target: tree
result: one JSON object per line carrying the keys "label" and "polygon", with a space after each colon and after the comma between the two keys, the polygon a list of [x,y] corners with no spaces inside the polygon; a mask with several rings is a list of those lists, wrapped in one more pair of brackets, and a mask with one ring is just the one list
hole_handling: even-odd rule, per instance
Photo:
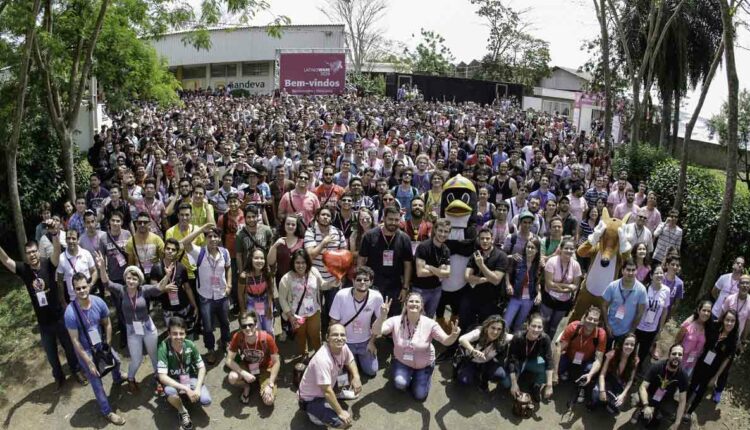
{"label": "tree", "polygon": [[374,52],[382,41],[381,31],[378,27],[378,23],[384,16],[388,6],[386,0],[324,0],[327,6],[318,8],[333,22],[338,23],[344,22],[346,30],[347,45],[350,50],[352,63],[355,73],[361,73],[365,63],[369,61]]}
{"label": "tree", "polygon": [[416,72],[433,75],[447,75],[452,71],[454,58],[449,48],[445,47],[445,39],[439,34],[435,32],[426,30],[423,27],[420,32],[422,40],[413,52],[406,48],[403,53],[409,58],[413,70]]}
{"label": "tree", "polygon": [[[738,178],[750,187],[750,166],[748,158],[748,142],[750,139],[750,91],[743,89],[738,96],[738,126],[737,130],[738,152]],[[729,106],[726,101],[722,106],[720,112],[712,116],[708,122],[708,127],[712,134],[718,135],[719,141],[722,145],[728,145],[728,124]]]}
{"label": "tree", "polygon": [[598,22],[600,26],[601,68],[604,85],[603,91],[604,93],[605,113],[604,128],[604,145],[605,153],[609,152],[611,136],[613,109],[613,97],[612,78],[610,70],[610,42],[607,22],[608,22],[606,10],[606,0],[593,0]]}
{"label": "tree", "polygon": [[727,237],[731,212],[735,196],[738,166],[737,153],[738,149],[739,113],[739,83],[734,52],[735,46],[735,21],[737,12],[744,0],[719,0],[723,27],[724,54],[725,58],[724,67],[726,71],[728,91],[727,106],[727,135],[726,139],[727,153],[726,180],[720,215],[713,247],[699,293],[701,296],[708,293],[716,280]]}

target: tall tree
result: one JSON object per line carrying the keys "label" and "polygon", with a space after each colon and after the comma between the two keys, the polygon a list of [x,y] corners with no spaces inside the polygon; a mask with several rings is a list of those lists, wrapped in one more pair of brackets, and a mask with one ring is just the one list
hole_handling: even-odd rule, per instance
{"label": "tall tree", "polygon": [[452,63],[454,58],[449,48],[445,47],[445,41],[444,37],[434,31],[426,30],[422,27],[420,34],[422,39],[413,51],[406,48],[403,53],[410,58],[410,62],[414,71],[426,74],[435,75],[448,75],[453,69]]}
{"label": "tall tree", "polygon": [[381,35],[382,31],[378,26],[385,14],[388,7],[387,0],[325,0],[326,6],[319,8],[332,22],[345,24],[346,30],[346,35],[348,47],[351,52],[351,58],[355,73],[361,73],[364,65],[371,57],[383,40]]}
{"label": "tall tree", "polygon": [[727,237],[731,213],[735,196],[738,165],[738,104],[739,83],[734,52],[735,46],[735,20],[738,8],[742,5],[744,0],[719,0],[723,27],[724,54],[725,58],[724,67],[726,71],[728,91],[727,104],[727,153],[726,180],[723,199],[713,247],[699,292],[700,296],[708,293],[716,280]]}
{"label": "tall tree", "polygon": [[600,28],[601,68],[603,76],[604,86],[605,120],[604,118],[604,149],[608,154],[611,144],[611,135],[613,112],[613,97],[612,80],[610,70],[610,46],[607,15],[606,0],[593,0],[596,13]]}

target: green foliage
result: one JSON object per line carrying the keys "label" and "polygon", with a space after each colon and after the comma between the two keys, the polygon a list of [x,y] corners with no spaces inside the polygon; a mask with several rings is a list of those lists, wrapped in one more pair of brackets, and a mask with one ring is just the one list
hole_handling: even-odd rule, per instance
{"label": "green foliage", "polygon": [[423,27],[420,31],[422,40],[417,46],[414,52],[405,48],[404,54],[410,57],[413,70],[418,73],[434,75],[448,75],[453,69],[452,63],[454,59],[450,49],[445,46],[445,38],[436,32],[425,30]]}
{"label": "green foliage", "polygon": [[385,96],[386,87],[384,75],[377,75],[373,76],[365,74],[352,73],[347,76],[348,83],[354,86],[365,95],[376,95]]}
{"label": "green foliage", "polygon": [[636,145],[635,151],[630,151],[630,145],[621,145],[615,151],[615,155],[612,168],[613,172],[618,172],[624,170],[628,172],[629,181],[637,183],[647,179],[657,166],[669,158],[668,154],[657,147],[645,143],[641,143]]}
{"label": "green foliage", "polygon": [[[3,274],[0,278],[4,281],[3,286],[10,286],[3,288],[3,295],[0,301],[0,330],[3,334],[0,338],[0,362],[8,364],[10,357],[20,358],[28,346],[29,330],[36,325],[35,317],[28,294],[17,278]],[[0,380],[6,380],[5,375],[0,375]]]}
{"label": "green foliage", "polygon": [[[723,194],[723,183],[708,169],[689,166],[687,172],[687,179],[682,212],[680,216],[680,224],[683,230],[682,265],[684,276],[688,283],[698,288],[705,272],[717,229]],[[726,248],[732,252],[725,252],[720,265],[722,271],[730,270],[733,259],[739,255],[750,256],[750,226],[747,222],[750,217],[750,199],[745,195],[737,195],[732,210]],[[664,219],[666,212],[674,205],[679,175],[679,163],[673,159],[656,165],[648,179],[648,189],[656,192],[659,197],[658,207]]]}
{"label": "green foliage", "polygon": [[[743,89],[739,94],[738,137],[738,141],[740,149],[747,149],[750,138],[750,91]],[[719,113],[712,116],[709,120],[707,124],[712,135],[717,134],[719,138],[719,142],[725,146],[728,136],[728,126],[727,122],[728,110],[728,106],[725,101]]]}

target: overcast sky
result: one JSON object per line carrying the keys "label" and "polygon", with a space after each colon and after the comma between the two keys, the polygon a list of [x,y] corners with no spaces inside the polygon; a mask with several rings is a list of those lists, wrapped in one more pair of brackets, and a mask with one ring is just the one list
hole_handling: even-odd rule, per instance
{"label": "overcast sky", "polygon": [[[486,42],[489,31],[468,0],[390,0],[390,6],[381,24],[385,37],[404,42],[411,46],[417,45],[420,27],[431,30],[443,35],[457,62],[479,59],[486,53]],[[587,59],[587,53],[581,47],[584,41],[596,37],[598,30],[592,0],[511,0],[510,4],[517,9],[529,8],[528,19],[532,24],[531,33],[550,43],[551,66],[556,65],[577,68],[583,65]],[[293,24],[321,24],[329,22],[325,15],[317,9],[326,3],[322,0],[270,0],[272,13],[290,17]],[[726,73],[720,69],[717,73],[700,116],[708,117],[717,112],[726,96]],[[735,49],[741,88],[747,88],[747,80],[742,79],[750,68],[750,52],[743,49]],[[271,19],[271,13],[261,13],[252,23],[260,25],[268,23]],[[691,112],[700,93],[696,92],[681,109]],[[750,38],[744,30],[740,36],[739,44],[750,46]]]}

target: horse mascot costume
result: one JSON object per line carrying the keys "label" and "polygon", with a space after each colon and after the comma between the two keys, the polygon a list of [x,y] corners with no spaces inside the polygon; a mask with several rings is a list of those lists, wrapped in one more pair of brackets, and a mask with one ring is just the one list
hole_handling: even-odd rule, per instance
{"label": "horse mascot costume", "polygon": [[593,258],[588,269],[586,276],[582,283],[573,312],[570,316],[569,321],[578,321],[592,305],[602,308],[603,301],[602,296],[608,285],[616,279],[621,278],[620,271],[623,262],[629,257],[632,246],[626,238],[622,228],[628,221],[630,214],[626,214],[622,220],[610,217],[608,211],[605,207],[600,222],[586,240],[576,251],[579,256],[585,258]]}

